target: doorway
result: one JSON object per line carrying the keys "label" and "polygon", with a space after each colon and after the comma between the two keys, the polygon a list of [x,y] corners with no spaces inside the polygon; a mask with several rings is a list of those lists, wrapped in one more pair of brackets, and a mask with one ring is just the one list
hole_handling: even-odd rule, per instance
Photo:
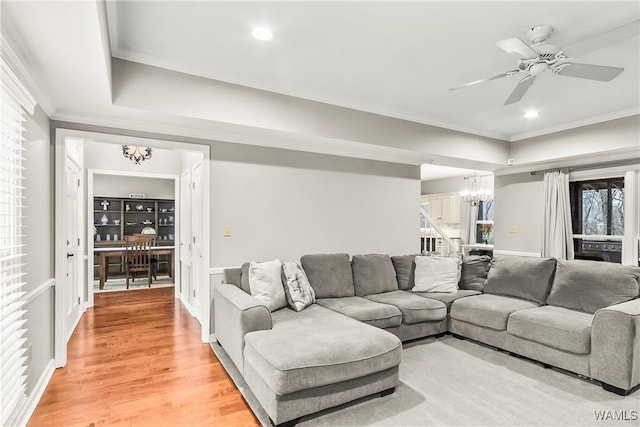
{"label": "doorway", "polygon": [[[176,211],[178,211],[180,196],[180,177],[182,170],[199,165],[198,177],[201,181],[194,187],[199,189],[199,204],[194,208],[201,210],[195,216],[199,219],[209,218],[210,156],[210,146],[161,140],[137,138],[127,136],[63,129],[58,128],[56,132],[56,192],[56,200],[66,200],[63,177],[66,141],[78,141],[84,152],[78,154],[80,169],[79,205],[81,209],[76,223],[80,242],[77,247],[78,273],[79,282],[77,293],[80,299],[77,305],[78,320],[85,309],[93,306],[93,255],[94,231],[93,181],[97,175],[150,177],[173,180]],[[198,262],[193,269],[191,279],[193,291],[191,301],[187,301],[184,294],[180,292],[179,261],[174,261],[175,294],[189,309],[201,324],[201,338],[204,343],[210,340],[210,289],[209,280],[210,238],[209,221],[201,221],[190,237],[199,243]],[[73,305],[67,291],[73,288],[73,283],[66,275],[67,246],[56,244],[56,288],[65,292],[56,292],[56,341],[55,346],[56,366],[61,367],[66,363],[66,344],[75,327],[62,317]],[[141,145],[150,146],[155,154],[140,168],[122,156],[122,145]],[[63,220],[68,218],[69,207],[64,203],[55,203],[56,234],[64,235]],[[108,155],[98,156],[98,167],[86,158],[94,144],[108,145]],[[180,260],[181,246],[178,242],[180,232],[177,226],[174,232],[165,235],[173,234],[176,242],[174,260]],[[177,171],[174,173],[164,173],[152,172],[149,164],[162,171]],[[176,224],[180,224],[180,212],[176,212],[174,220]],[[89,201],[91,201],[91,215],[89,215]],[[190,211],[189,216],[193,217],[194,213]],[[169,155],[162,156],[163,151]],[[125,160],[130,163],[119,163]],[[112,167],[119,164],[123,167]]]}

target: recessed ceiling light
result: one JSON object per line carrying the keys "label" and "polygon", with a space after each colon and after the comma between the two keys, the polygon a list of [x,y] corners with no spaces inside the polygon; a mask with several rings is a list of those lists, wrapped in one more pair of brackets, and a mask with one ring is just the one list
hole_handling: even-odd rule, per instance
{"label": "recessed ceiling light", "polygon": [[273,32],[268,28],[264,27],[258,27],[253,29],[252,34],[253,37],[258,40],[265,41],[271,40],[273,36]]}
{"label": "recessed ceiling light", "polygon": [[537,110],[529,110],[525,112],[524,117],[527,118],[534,118],[538,117],[539,113]]}

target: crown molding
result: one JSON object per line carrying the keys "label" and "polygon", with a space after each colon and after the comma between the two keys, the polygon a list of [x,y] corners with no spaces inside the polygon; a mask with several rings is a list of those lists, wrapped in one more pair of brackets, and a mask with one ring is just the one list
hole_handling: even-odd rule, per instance
{"label": "crown molding", "polygon": [[565,123],[558,125],[524,133],[516,134],[511,137],[510,142],[516,142],[522,140],[546,135],[600,123],[628,117],[640,114],[640,107],[632,107],[630,108],[588,118]]}

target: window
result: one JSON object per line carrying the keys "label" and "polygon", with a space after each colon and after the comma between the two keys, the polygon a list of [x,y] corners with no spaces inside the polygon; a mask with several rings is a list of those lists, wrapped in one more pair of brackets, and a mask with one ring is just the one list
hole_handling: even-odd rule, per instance
{"label": "window", "polygon": [[18,423],[17,418],[26,400],[26,332],[24,279],[23,202],[24,178],[22,126],[24,119],[24,107],[32,109],[34,105],[26,106],[24,100],[33,101],[3,58],[1,57],[2,76],[0,88],[1,131],[0,156],[0,317],[1,324],[0,333],[0,425],[14,425]]}
{"label": "window", "polygon": [[494,233],[493,229],[494,221],[494,202],[492,198],[490,200],[478,202],[478,213],[476,223],[476,242],[490,245],[494,244]]}
{"label": "window", "polygon": [[622,242],[624,234],[624,201],[625,197],[624,177],[610,178],[570,182],[570,196],[575,257],[579,259],[585,259],[620,263],[622,259]]}
{"label": "window", "polygon": [[573,230],[574,235],[597,236],[624,236],[624,177],[607,179],[572,182],[570,186],[570,190]]}

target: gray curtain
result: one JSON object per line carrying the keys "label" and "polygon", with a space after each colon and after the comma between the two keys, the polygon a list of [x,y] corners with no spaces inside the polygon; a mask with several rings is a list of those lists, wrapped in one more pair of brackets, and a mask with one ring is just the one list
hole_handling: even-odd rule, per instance
{"label": "gray curtain", "polygon": [[570,260],[574,258],[571,212],[569,192],[569,177],[567,172],[561,171],[552,171],[544,174],[544,235],[542,253],[543,257],[550,257],[561,258]]}

